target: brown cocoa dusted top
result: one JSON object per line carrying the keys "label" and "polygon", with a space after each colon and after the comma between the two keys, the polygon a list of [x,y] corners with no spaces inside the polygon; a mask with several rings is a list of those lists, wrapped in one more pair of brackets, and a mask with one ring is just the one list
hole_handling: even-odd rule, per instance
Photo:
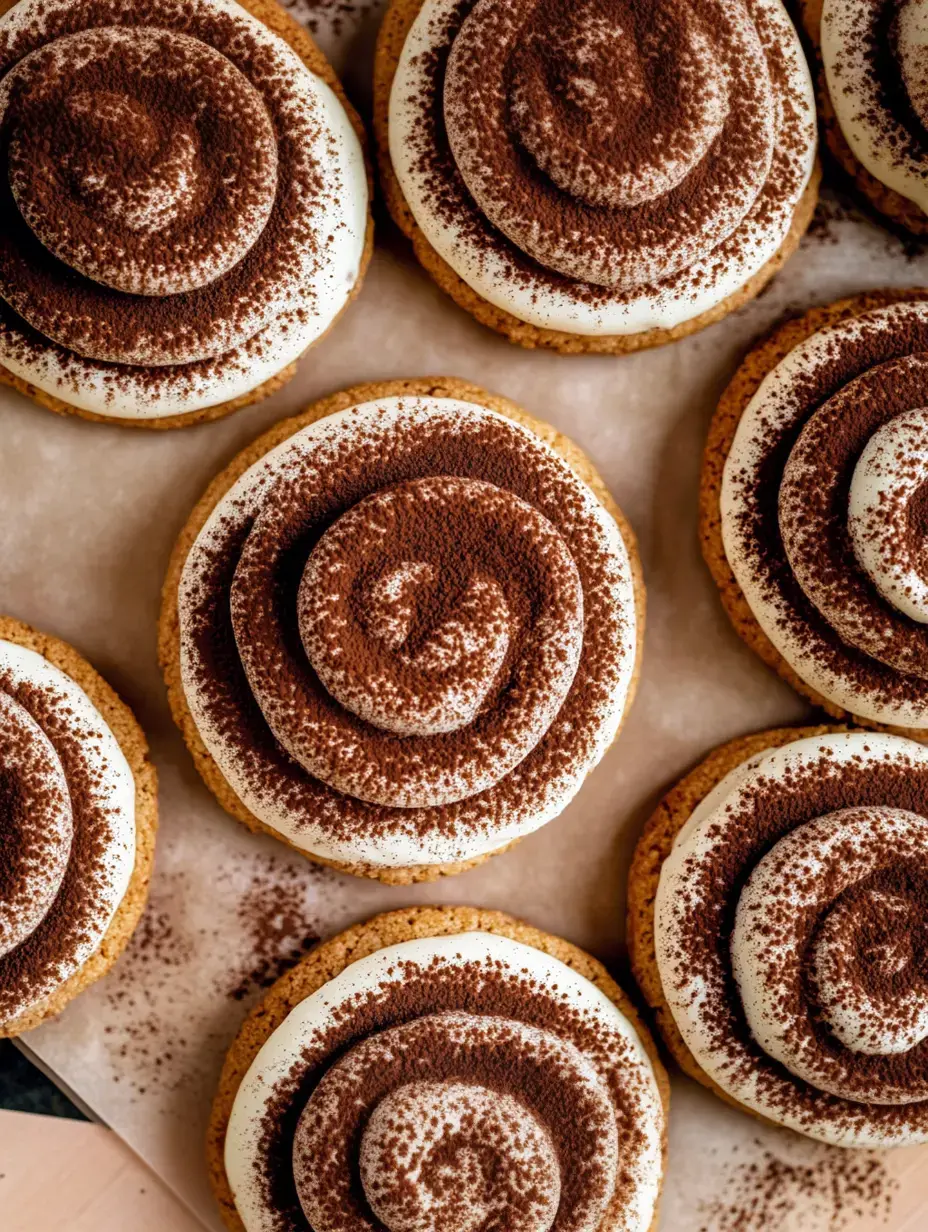
{"label": "brown cocoa dusted top", "polygon": [[[87,358],[143,365],[186,363],[215,356],[247,340],[288,306],[289,293],[309,261],[306,207],[315,190],[316,168],[307,160],[309,116],[301,120],[293,108],[292,84],[282,81],[261,93],[251,82],[263,82],[261,42],[242,38],[241,27],[219,8],[176,0],[161,0],[153,11],[114,0],[82,0],[54,12],[40,29],[0,43],[0,111],[6,136],[9,185],[0,202],[0,294],[21,317],[47,337]],[[282,147],[275,134],[279,125],[288,136]]]}
{"label": "brown cocoa dusted top", "polygon": [[865,314],[827,329],[795,348],[764,382],[742,416],[725,468],[721,504],[725,553],[755,616],[780,653],[810,687],[850,713],[877,722],[912,728],[928,727],[928,688],[925,665],[928,600],[923,513],[928,467],[928,312],[922,303],[905,303]]}
{"label": "brown cocoa dusted top", "polygon": [[703,1069],[732,1097],[768,1118],[823,1140],[845,1146],[901,1145],[928,1140],[928,974],[925,969],[925,916],[928,905],[928,753],[917,743],[888,735],[848,732],[802,739],[751,759],[728,776],[703,801],[679,835],[661,873],[655,914],[658,964],[664,993],[684,1040]]}
{"label": "brown cocoa dusted top", "polygon": [[134,787],[132,775],[116,740],[81,688],[37,653],[0,640],[0,1027],[10,1023],[62,985],[98,947],[129,882],[135,854]]}
{"label": "brown cocoa dusted top", "polygon": [[701,300],[730,295],[781,245],[811,172],[815,137],[810,81],[796,36],[778,0],[530,0],[426,0],[408,36],[394,80],[390,105],[391,158],[407,202],[433,247],[482,295],[527,321],[583,333],[626,333],[699,315]]}
{"label": "brown cocoa dusted top", "polygon": [[629,1021],[593,985],[556,959],[509,939],[477,932],[400,943],[361,959],[293,1009],[265,1044],[239,1088],[225,1137],[225,1165],[240,1216],[248,1232],[374,1232],[459,1232],[481,1225],[521,1232],[645,1232],[652,1222],[660,1185],[662,1109],[653,1071]]}
{"label": "brown cocoa dusted top", "polygon": [[338,100],[278,35],[230,0],[50,0],[23,0],[0,19],[0,360],[16,375],[79,408],[118,417],[159,417],[224,402],[247,392],[295,359],[335,317],[357,277],[366,227],[366,178],[360,145]]}
{"label": "brown cocoa dusted top", "polygon": [[250,469],[218,504],[187,558],[180,588],[181,668],[188,704],[207,747],[243,803],[263,821],[309,852],[355,864],[400,866],[455,862],[492,851],[550,819],[564,807],[611,740],[624,710],[635,661],[634,594],[628,555],[615,522],[571,471],[533,432],[476,405],[447,398],[389,397],[304,428]]}

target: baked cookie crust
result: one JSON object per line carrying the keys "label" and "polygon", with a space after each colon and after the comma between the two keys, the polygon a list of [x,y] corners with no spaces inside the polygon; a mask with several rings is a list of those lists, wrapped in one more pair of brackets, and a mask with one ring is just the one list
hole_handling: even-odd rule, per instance
{"label": "baked cookie crust", "polygon": [[[373,178],[364,125],[348,99],[334,70],[307,31],[275,0],[236,0],[242,7],[287,42],[313,73],[331,87],[344,107],[362,145],[367,171],[369,198],[366,237],[357,279],[346,303],[324,332],[307,350],[311,349],[325,338],[354,300],[362,284],[373,250],[373,222],[370,205],[373,193]],[[284,387],[295,375],[299,361],[295,361],[251,391],[229,401],[196,411],[158,418],[130,419],[103,415],[74,406],[37,388],[0,365],[0,385],[6,384],[46,409],[61,415],[73,415],[89,421],[112,424],[122,427],[152,430],[168,430],[214,421],[262,401]],[[0,18],[13,7],[17,0],[0,0]]]}
{"label": "baked cookie crust", "polygon": [[[244,1226],[236,1210],[224,1164],[224,1146],[229,1119],[237,1091],[257,1052],[295,1006],[331,980],[352,963],[390,945],[421,938],[445,936],[474,931],[487,932],[529,945],[563,962],[591,982],[614,1003],[634,1027],[651,1061],[664,1109],[663,1153],[666,1164],[670,1084],[652,1039],[630,999],[596,959],[565,940],[540,931],[504,913],[463,906],[412,908],[378,915],[323,942],[280,978],[247,1018],[226,1057],[212,1111],[207,1138],[207,1157],[210,1179],[224,1223],[231,1232],[244,1232]],[[650,1232],[657,1232],[657,1212]]]}
{"label": "baked cookie crust", "polygon": [[714,308],[693,319],[669,329],[657,329],[629,335],[586,336],[534,326],[493,305],[470,287],[436,252],[416,223],[392,166],[389,152],[388,119],[390,91],[407,35],[425,0],[391,0],[378,36],[374,75],[374,130],[381,187],[390,215],[410,242],[418,261],[441,289],[482,324],[505,336],[509,341],[530,349],[543,348],[566,354],[596,353],[626,354],[661,346],[688,336],[714,324],[757,296],[793,253],[811,222],[817,202],[821,175],[817,161],[811,180],[796,208],[789,232],[776,255],[740,289]]}
{"label": "baked cookie crust", "polygon": [[[163,589],[159,634],[159,657],[165,678],[171,711],[206,785],[226,811],[255,832],[265,832],[281,841],[287,842],[277,831],[261,822],[238,798],[204,744],[189,709],[181,680],[178,593],[183,566],[193,543],[216,504],[245,471],[268,452],[301,429],[329,415],[361,403],[393,396],[458,398],[495,411],[530,429],[555,450],[594,493],[616,522],[629,555],[634,585],[636,622],[636,659],[621,727],[633,702],[640,672],[645,616],[645,588],[635,535],[589,458],[574,443],[550,426],[530,416],[515,404],[458,378],[421,378],[362,384],[320,400],[292,418],[280,422],[246,448],[214,479],[192,512],[174,547]],[[296,847],[306,858],[351,874],[398,885],[434,880],[461,873],[514,846],[517,841],[464,862],[384,868],[326,860]]]}
{"label": "baked cookie crust", "polygon": [[0,1024],[0,1038],[10,1038],[32,1029],[60,1013],[69,1002],[108,971],[130,940],[145,907],[152,870],[158,820],[156,771],[150,760],[146,738],[133,713],[89,663],[69,644],[8,616],[0,616],[0,639],[35,651],[77,683],[103,717],[116,739],[131,769],[135,785],[136,850],[134,868],[125,894],[114,915],[99,947],[75,973],[49,996],[24,1013]]}

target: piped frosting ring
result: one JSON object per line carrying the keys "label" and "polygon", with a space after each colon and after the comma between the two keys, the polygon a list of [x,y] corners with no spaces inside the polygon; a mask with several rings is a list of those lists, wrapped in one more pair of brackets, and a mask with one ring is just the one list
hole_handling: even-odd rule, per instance
{"label": "piped frosting ring", "polygon": [[[661,1182],[664,1115],[660,1080],[640,1037],[614,1000],[554,954],[494,932],[468,931],[403,941],[367,952],[280,1015],[273,989],[267,1004],[278,1022],[241,1075],[230,1104],[222,1090],[215,1111],[222,1121],[224,1182],[245,1232],[340,1232],[377,1228],[450,1232],[494,1223],[523,1232],[644,1232],[653,1225]],[[247,1026],[226,1067],[239,1069],[242,1046],[252,1049]],[[503,934],[509,922],[493,913],[466,913],[490,918]],[[392,916],[370,922],[389,938]],[[512,932],[532,939],[543,936],[512,922]]]}
{"label": "piped frosting ring", "polygon": [[364,263],[368,220],[366,171],[361,146],[346,110],[332,89],[273,31],[232,0],[160,0],[146,8],[145,21],[123,0],[83,0],[80,5],[22,0],[0,19],[0,155],[7,170],[0,199],[0,367],[46,396],[78,411],[116,420],[173,420],[238,402],[289,367],[329,326],[349,298]]}
{"label": "piped frosting ring", "polygon": [[637,660],[636,586],[632,563],[618,524],[594,494],[533,431],[473,401],[411,393],[353,405],[297,429],[251,465],[215,503],[183,557],[178,579],[176,635],[166,626],[178,657],[185,707],[201,741],[247,815],[311,856],[377,876],[419,875],[483,858],[561,813],[614,737],[629,701]]}
{"label": "piped frosting ring", "polygon": [[718,498],[721,541],[727,563],[753,619],[804,690],[836,714],[848,713],[866,722],[919,733],[928,726],[924,655],[926,483],[924,406],[928,405],[928,306],[904,301],[868,311],[841,304],[818,315],[833,322],[794,345],[767,373],[740,415],[724,464]]}
{"label": "piped frosting ring", "polygon": [[[665,834],[656,840],[665,851],[653,906],[653,944],[661,998],[691,1062],[722,1094],[767,1119],[834,1145],[865,1147],[910,1145],[928,1140],[928,993],[922,961],[925,946],[923,902],[928,876],[928,755],[919,743],[883,734],[844,732],[803,737],[750,756],[723,776],[680,823],[669,851]],[[636,966],[647,960],[638,949]]]}
{"label": "piped frosting ring", "polygon": [[[608,5],[602,2],[482,0],[462,6],[451,0],[424,0],[411,17],[389,90],[389,156],[403,203],[394,210],[402,220],[407,211],[436,255],[484,302],[535,329],[596,339],[671,330],[710,312],[751,282],[784,245],[813,173],[816,141],[813,90],[798,38],[778,0]],[[383,37],[397,42],[410,6],[393,6]]]}
{"label": "piped frosting ring", "polygon": [[0,826],[4,855],[0,884],[0,1034],[17,1033],[21,1026],[42,1017],[42,1007],[59,995],[98,951],[130,887],[136,862],[136,785],[132,771],[116,737],[79,683],[28,645],[0,638]]}

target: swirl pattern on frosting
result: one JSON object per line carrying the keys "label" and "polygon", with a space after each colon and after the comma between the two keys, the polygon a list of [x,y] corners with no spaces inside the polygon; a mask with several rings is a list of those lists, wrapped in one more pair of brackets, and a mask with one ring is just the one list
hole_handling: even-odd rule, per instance
{"label": "swirl pattern on frosting", "polygon": [[611,742],[626,707],[636,656],[635,599],[629,556],[615,521],[565,463],[530,430],[480,406],[447,398],[390,397],[326,417],[299,431],[250,468],[217,504],[185,560],[179,591],[181,670],[186,700],[203,741],[239,800],[260,820],[306,851],[333,860],[376,867],[455,863],[492,852],[558,815]]}
{"label": "swirl pattern on frosting", "polygon": [[928,212],[928,176],[925,172],[925,160],[928,155],[928,72],[925,67],[928,50],[928,3],[924,0],[824,0],[822,9],[821,46],[829,97],[842,133],[856,158],[877,180]]}
{"label": "swirl pattern on frosting", "polygon": [[403,48],[390,99],[390,153],[404,195],[429,243],[478,294],[530,324],[582,334],[621,334],[668,326],[693,318],[741,288],[780,248],[813,169],[816,122],[808,73],[796,35],[778,0],[535,0],[529,5],[512,0],[425,0]]}
{"label": "swirl pattern on frosting", "polygon": [[655,911],[656,954],[664,995],[689,1052],[722,1090],[761,1115],[816,1138],[843,1146],[900,1145],[928,1141],[928,983],[924,967],[928,881],[928,752],[914,742],[891,736],[844,733],[803,739],[756,756],[734,770],[703,800],[678,836],[661,872]]}
{"label": "swirl pattern on frosting", "polygon": [[8,1023],[48,997],[80,968],[99,946],[128,885],[135,857],[135,793],[132,773],[112,732],[79,685],[34,651],[0,640],[0,848],[0,1024]]}
{"label": "swirl pattern on frosting", "polygon": [[358,273],[366,229],[366,181],[359,143],[338,100],[281,39],[230,0],[158,0],[146,9],[144,24],[126,0],[80,0],[76,3],[23,0],[0,20],[0,156],[7,170],[0,198],[0,365],[74,406],[114,417],[156,417],[197,410],[243,395],[292,362],[328,325],[345,302]]}
{"label": "swirl pattern on frosting", "polygon": [[361,1232],[468,1232],[485,1226],[518,1232],[644,1232],[652,1222],[660,1186],[663,1109],[653,1071],[635,1031],[614,1004],[589,981],[539,950],[486,932],[402,942],[360,960],[295,1007],[264,1045],[238,1089],[226,1136],[225,1163],[239,1213],[248,1232]]}
{"label": "swirl pattern on frosting", "polygon": [[928,306],[905,303],[867,313],[823,330],[792,350],[766,378],[742,415],[725,467],[721,495],[722,531],[726,557],[757,621],[780,654],[808,686],[838,707],[866,720],[911,728],[928,727],[928,555],[928,471],[924,465],[928,452]]}

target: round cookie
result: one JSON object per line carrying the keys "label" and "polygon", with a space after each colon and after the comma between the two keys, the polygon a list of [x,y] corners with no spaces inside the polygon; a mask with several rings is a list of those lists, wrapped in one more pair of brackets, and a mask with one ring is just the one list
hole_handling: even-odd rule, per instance
{"label": "round cookie", "polygon": [[[214,421],[270,397],[289,382],[296,372],[297,364],[292,363],[259,386],[238,398],[193,412],[149,419],[130,419],[103,415],[74,406],[34,386],[0,366],[0,384],[8,385],[45,408],[59,414],[71,414],[87,420],[150,430],[165,430]],[[372,191],[373,179],[367,156],[367,140],[363,123],[348,99],[334,70],[307,31],[275,0],[237,0],[243,8],[283,39],[291,47],[310,70],[333,90],[344,108],[364,150],[368,174],[369,195]],[[364,250],[356,281],[346,303],[323,334],[311,345],[316,345],[336,325],[359,291],[373,250],[373,220],[369,208]],[[0,0],[0,17],[13,7],[17,0]]]}
{"label": "round cookie", "polygon": [[718,747],[665,795],[647,821],[634,853],[628,879],[627,941],[633,974],[654,1016],[659,1031],[669,1051],[685,1073],[728,1103],[767,1123],[774,1123],[731,1097],[702,1069],[684,1041],[665,999],[657,964],[654,933],[655,902],[661,870],[677,836],[697,806],[726,775],[750,757],[802,738],[844,730],[839,727],[818,726],[814,727],[773,729],[733,740]]}
{"label": "round cookie", "polygon": [[[555,450],[594,494],[616,522],[629,555],[633,577],[637,628],[636,659],[624,715],[628,713],[636,690],[642,652],[645,606],[645,587],[634,533],[591,462],[577,446],[550,426],[534,419],[513,403],[456,378],[420,378],[359,385],[316,402],[300,414],[275,425],[246,448],[214,479],[192,512],[174,547],[164,586],[159,631],[159,657],[165,676],[170,707],[204,782],[227,811],[253,831],[264,831],[280,839],[280,834],[260,821],[239,799],[204,744],[190,711],[181,680],[178,593],[184,563],[195,539],[218,501],[248,468],[283,441],[307,425],[359,403],[394,396],[425,396],[457,398],[488,408],[528,428]],[[373,878],[392,884],[408,884],[453,876],[479,864],[514,845],[510,843],[496,850],[459,863],[376,868],[327,860],[297,848],[310,859],[355,875]]]}
{"label": "round cookie", "polygon": [[404,196],[389,155],[388,120],[390,91],[407,35],[425,0],[390,0],[377,41],[374,76],[374,126],[380,181],[390,215],[412,244],[416,257],[435,282],[461,307],[486,326],[527,349],[544,348],[567,354],[595,353],[626,354],[660,346],[691,335],[719,321],[758,295],[793,253],[811,222],[817,202],[821,173],[818,163],[794,214],[790,230],[776,255],[735,293],[705,313],[669,329],[655,329],[637,334],[586,336],[542,327],[523,321],[487,300],[468,285],[442,258],[422,233]]}
{"label": "round cookie", "polygon": [[[224,1164],[225,1135],[236,1093],[250,1065],[260,1048],[296,1005],[355,962],[387,946],[411,940],[477,931],[494,934],[534,947],[566,964],[591,982],[614,1003],[633,1025],[651,1061],[666,1115],[669,1105],[669,1083],[653,1042],[631,1002],[599,962],[569,942],[540,931],[502,912],[463,907],[419,907],[386,913],[352,927],[321,944],[276,982],[247,1018],[226,1057],[212,1111],[207,1138],[207,1158],[211,1182],[224,1222],[231,1232],[243,1232],[244,1227],[235,1207]],[[665,1123],[663,1146],[665,1158],[667,1148]],[[657,1214],[651,1232],[657,1229]]]}
{"label": "round cookie", "polygon": [[736,632],[749,647],[799,693],[833,717],[918,740],[928,739],[928,731],[913,728],[887,726],[856,716],[829,701],[799,677],[762,630],[731,569],[724,550],[720,509],[720,498],[724,468],[741,416],[765,378],[794,347],[826,327],[897,302],[928,299],[925,289],[907,290],[888,289],[869,292],[811,310],[804,316],[782,323],[750,350],[724,392],[712,420],[703,457],[700,485],[699,533],[702,552],[720,592],[723,606]]}
{"label": "round cookie", "polygon": [[821,55],[821,25],[824,0],[798,0],[802,24],[813,51],[819,112],[823,139],[830,153],[840,168],[850,179],[856,192],[889,222],[917,236],[928,235],[928,217],[915,203],[881,182],[860,163],[843,134],[830,98]]}
{"label": "round cookie", "polygon": [[0,1023],[0,1038],[18,1036],[60,1013],[69,1002],[108,971],[130,940],[145,906],[152,869],[158,819],[156,770],[150,760],[146,737],[130,709],[84,658],[68,644],[48,634],[42,633],[11,617],[0,616],[0,640],[17,644],[39,654],[79,685],[104,719],[115,737],[132,771],[135,787],[135,814],[136,836],[135,862],[130,882],[99,947],[77,972],[46,999],[12,1020]]}

